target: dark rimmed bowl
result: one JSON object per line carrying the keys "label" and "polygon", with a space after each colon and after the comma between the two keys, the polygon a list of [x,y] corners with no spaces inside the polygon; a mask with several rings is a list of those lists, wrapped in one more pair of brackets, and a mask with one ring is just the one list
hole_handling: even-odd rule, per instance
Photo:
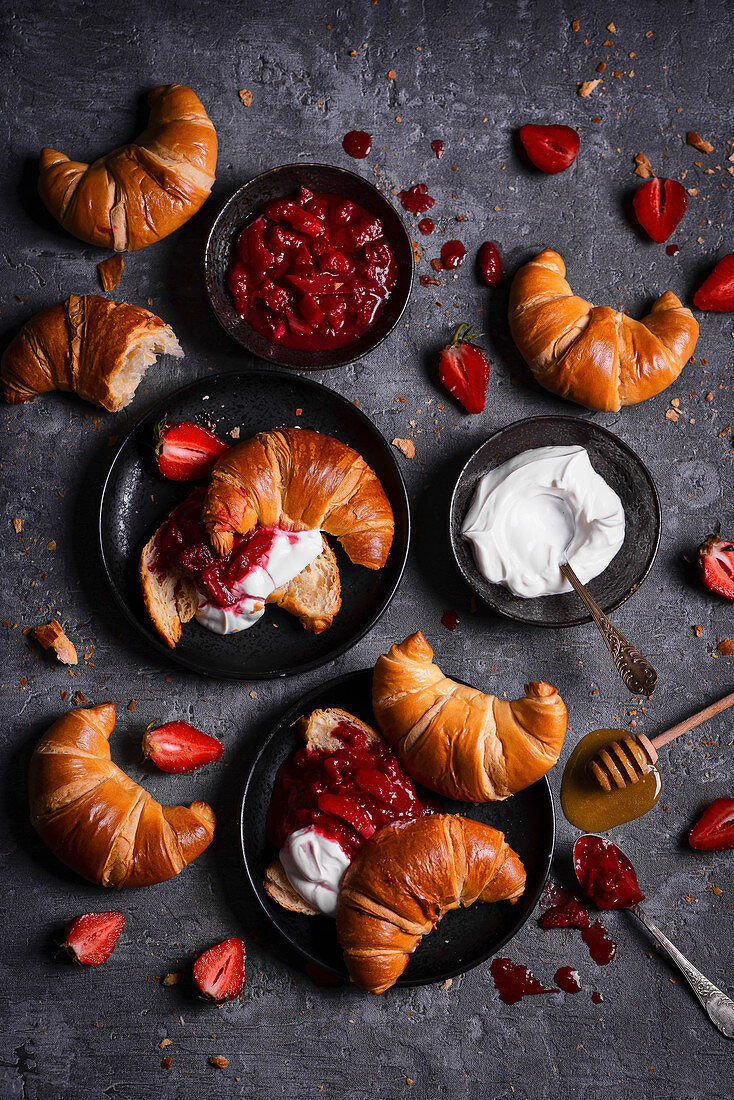
{"label": "dark rimmed bowl", "polygon": [[[388,200],[371,184],[355,173],[334,166],[308,163],[295,163],[274,168],[256,177],[237,190],[222,207],[210,231],[205,248],[205,282],[207,294],[214,313],[226,332],[246,350],[274,365],[301,370],[327,369],[345,365],[367,355],[386,339],[400,320],[411,294],[414,265],[413,249],[402,218]],[[237,312],[228,292],[226,280],[232,246],[241,227],[267,202],[293,194],[300,186],[340,195],[356,203],[381,219],[385,228],[385,236],[394,253],[397,265],[396,283],[375,323],[352,344],[329,351],[310,352],[282,347],[274,343],[250,326]]]}
{"label": "dark rimmed bowl", "polygon": [[598,604],[607,615],[636,592],[647,576],[655,560],[661,536],[661,511],[657,490],[646,466],[630,447],[608,430],[588,420],[567,416],[538,416],[515,422],[493,434],[472,456],[461,471],[452,495],[449,513],[449,539],[456,563],[467,583],[479,599],[501,614],[518,622],[545,627],[568,627],[589,623],[591,618],[574,592],[528,599],[516,596],[503,586],[488,582],[477,569],[471,547],[461,534],[461,528],[478,482],[485,473],[526,450],[553,445],[581,445],[587,450],[594,468],[620,497],[624,508],[626,525],[624,544],[605,571],[585,585]]}

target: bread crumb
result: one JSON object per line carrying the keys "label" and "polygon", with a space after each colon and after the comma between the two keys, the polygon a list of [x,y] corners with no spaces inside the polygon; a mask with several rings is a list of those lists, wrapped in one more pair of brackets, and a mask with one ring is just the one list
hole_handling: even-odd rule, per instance
{"label": "bread crumb", "polygon": [[15,516],[12,520],[13,526],[16,533],[21,533],[24,525],[24,520]]}
{"label": "bread crumb", "polygon": [[578,19],[574,19],[571,24],[571,28],[574,33],[580,31],[580,22]]}
{"label": "bread crumb", "polygon": [[687,192],[691,197],[695,197],[698,193],[698,189],[696,188],[689,188],[688,187]]}
{"label": "bread crumb", "polygon": [[702,625],[694,624],[692,628],[696,636],[699,637],[702,635],[703,629]]}
{"label": "bread crumb", "polygon": [[214,1067],[223,1069],[228,1067],[229,1063],[228,1059],[220,1055],[211,1055],[208,1060],[210,1065],[214,1066]]}
{"label": "bread crumb", "polygon": [[253,95],[251,91],[247,89],[241,89],[238,93],[240,99],[242,103],[245,107],[249,107],[251,104],[253,99]]}
{"label": "bread crumb", "polygon": [[402,438],[394,438],[392,441],[392,445],[396,447],[406,458],[411,459],[415,458],[415,445],[410,439]]}
{"label": "bread crumb", "polygon": [[159,1044],[159,1049],[164,1049],[172,1044],[172,1040],[169,1038],[163,1038]]}
{"label": "bread crumb", "polygon": [[394,69],[390,69],[385,76],[388,81],[395,81],[397,74]]}
{"label": "bread crumb", "polygon": [[721,888],[716,887],[712,887],[712,890],[715,895],[718,895],[722,893],[722,892]]}
{"label": "bread crumb", "polygon": [[651,163],[645,154],[641,152],[634,157],[636,166],[634,174],[644,179],[653,176],[654,174]]}
{"label": "bread crumb", "polygon": [[583,98],[588,97],[601,82],[600,78],[595,80],[584,81],[579,84],[578,89],[578,94]]}
{"label": "bread crumb", "polygon": [[695,148],[700,152],[708,154],[712,152],[714,148],[711,143],[703,139],[694,131],[688,131],[686,135],[686,140],[687,144]]}
{"label": "bread crumb", "polygon": [[124,261],[122,255],[118,253],[97,264],[97,268],[103,290],[108,292],[116,288],[120,282],[122,273],[124,266]]}
{"label": "bread crumb", "polygon": [[136,703],[135,699],[131,699],[127,706],[127,710],[131,711],[135,710],[136,704]]}
{"label": "bread crumb", "polygon": [[453,983],[453,979],[449,978],[442,983],[440,988],[445,991],[449,989]]}
{"label": "bread crumb", "polygon": [[162,983],[164,987],[169,987],[180,983],[182,979],[182,972],[169,972],[163,977]]}
{"label": "bread crumb", "polygon": [[616,28],[614,23],[610,22],[607,26],[607,30],[611,33],[616,33]]}
{"label": "bread crumb", "polygon": [[229,434],[231,438],[236,439],[236,440],[240,438],[240,427],[238,426],[230,430]]}
{"label": "bread crumb", "polygon": [[679,414],[673,409],[668,409],[665,414],[665,418],[676,423],[679,419]]}
{"label": "bread crumb", "polygon": [[162,1069],[170,1069],[173,1064],[173,1059],[171,1056],[167,1056],[162,1059],[161,1064]]}
{"label": "bread crumb", "polygon": [[717,647],[719,653],[724,656],[730,656],[734,651],[734,639],[726,638],[720,641]]}
{"label": "bread crumb", "polygon": [[78,665],[78,659],[75,647],[66,635],[58,621],[54,619],[50,622],[41,626],[34,628],[32,632],[37,641],[46,649],[52,649],[60,663],[66,665]]}

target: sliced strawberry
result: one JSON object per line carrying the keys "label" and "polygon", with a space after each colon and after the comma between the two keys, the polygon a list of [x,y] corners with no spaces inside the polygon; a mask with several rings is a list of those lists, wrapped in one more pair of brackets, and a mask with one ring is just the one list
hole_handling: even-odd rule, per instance
{"label": "sliced strawberry", "polygon": [[558,928],[567,928],[585,929],[589,927],[589,917],[587,911],[577,898],[573,897],[560,905],[549,908],[540,916],[538,923],[543,929]]}
{"label": "sliced strawberry", "polygon": [[467,412],[475,414],[484,411],[489,374],[489,364],[484,351],[472,342],[475,334],[468,332],[469,324],[463,323],[457,327],[451,344],[442,349],[439,362],[439,377],[441,382],[464,408]]}
{"label": "sliced strawberry", "polygon": [[633,208],[638,221],[650,238],[657,243],[662,243],[668,239],[680,221],[687,208],[687,194],[685,188],[678,181],[656,177],[652,177],[637,188],[633,200]]}
{"label": "sliced strawberry", "polygon": [[714,800],[703,812],[689,834],[689,845],[695,849],[714,851],[734,848],[734,797],[723,797]]}
{"label": "sliced strawberry", "polygon": [[493,242],[486,240],[479,249],[477,257],[477,269],[485,285],[493,288],[502,284],[505,278],[503,265],[497,245]]}
{"label": "sliced strawberry", "polygon": [[114,910],[100,913],[87,913],[76,917],[66,926],[62,947],[78,962],[85,965],[96,966],[105,962],[110,956],[125,925],[125,919],[122,913]]}
{"label": "sliced strawberry", "polygon": [[210,430],[192,422],[185,421],[168,425],[165,421],[158,426],[155,453],[160,473],[167,478],[176,481],[184,481],[201,479],[209,476],[218,459],[230,448]]}
{"label": "sliced strawberry", "polygon": [[734,252],[729,254],[719,261],[702,285],[696,292],[693,299],[694,304],[698,309],[714,311],[734,311]]}
{"label": "sliced strawberry", "polygon": [[231,937],[206,951],[196,959],[193,969],[193,981],[201,996],[205,999],[219,1003],[237,998],[243,989],[245,977],[245,962],[246,950],[244,942],[239,937]]}
{"label": "sliced strawberry", "polygon": [[557,174],[567,169],[575,160],[579,150],[580,142],[578,133],[570,127],[562,125],[543,125],[527,124],[520,128],[519,135],[524,148],[533,165],[547,174]]}
{"label": "sliced strawberry", "polygon": [[710,590],[730,600],[734,600],[734,542],[723,540],[719,537],[721,525],[717,522],[714,528],[714,532],[700,545],[698,552],[698,564],[702,582]]}
{"label": "sliced strawberry", "polygon": [[157,767],[164,772],[176,774],[188,773],[220,759],[224,750],[223,744],[214,737],[200,731],[183,721],[171,721],[157,728],[149,727],[144,735],[142,745],[144,758],[150,758]]}

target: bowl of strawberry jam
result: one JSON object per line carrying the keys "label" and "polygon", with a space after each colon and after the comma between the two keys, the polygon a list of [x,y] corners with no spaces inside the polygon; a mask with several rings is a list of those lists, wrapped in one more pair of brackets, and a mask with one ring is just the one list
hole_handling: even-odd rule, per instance
{"label": "bowl of strawberry jam", "polygon": [[299,369],[321,369],[343,365],[370,353],[391,333],[402,315],[411,292],[414,264],[411,243],[400,215],[378,190],[355,173],[327,165],[294,164],[272,169],[249,182],[232,195],[218,215],[205,246],[205,278],[208,297],[217,318],[228,333],[246,350],[274,364]]}

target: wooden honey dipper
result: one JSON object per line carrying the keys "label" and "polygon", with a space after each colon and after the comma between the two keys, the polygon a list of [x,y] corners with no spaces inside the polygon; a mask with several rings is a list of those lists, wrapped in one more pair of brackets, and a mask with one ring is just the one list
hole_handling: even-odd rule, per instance
{"label": "wooden honey dipper", "polygon": [[594,756],[587,765],[587,773],[606,791],[611,791],[613,785],[620,789],[629,784],[635,784],[646,775],[658,758],[657,750],[676,738],[705,722],[734,704],[734,691],[723,698],[698,712],[691,717],[651,739],[640,733],[613,742]]}

